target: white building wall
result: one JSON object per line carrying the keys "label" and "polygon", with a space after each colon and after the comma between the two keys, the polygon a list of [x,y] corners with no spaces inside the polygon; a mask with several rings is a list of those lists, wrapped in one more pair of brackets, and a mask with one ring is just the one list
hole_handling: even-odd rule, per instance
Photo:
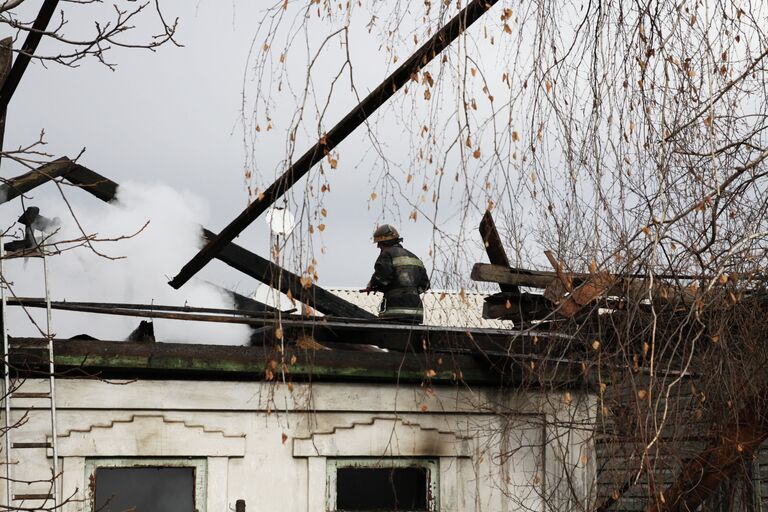
{"label": "white building wall", "polygon": [[[427,457],[439,460],[439,511],[574,510],[591,490],[594,475],[593,448],[586,429],[568,430],[569,421],[589,425],[595,405],[590,397],[569,394],[566,400],[550,395],[450,388],[426,389],[417,385],[320,383],[285,386],[272,383],[148,380],[117,384],[85,379],[57,380],[58,446],[63,473],[60,493],[69,500],[64,512],[90,511],[89,463],[99,458],[114,460],[142,458],[166,461],[191,457],[205,469],[204,503],[198,503],[200,511],[215,512],[233,510],[237,499],[246,500],[246,511],[326,511],[328,458],[341,457]],[[12,442],[40,442],[50,439],[49,414],[42,399],[14,400],[13,421],[26,417],[26,422],[10,432]],[[12,449],[14,479],[43,480],[50,476],[50,449]],[[45,481],[29,485],[14,483],[13,495],[48,493]],[[46,382],[27,380],[23,391],[45,390]],[[0,503],[8,503],[4,486],[0,486]],[[41,504],[27,501],[25,507]]]}

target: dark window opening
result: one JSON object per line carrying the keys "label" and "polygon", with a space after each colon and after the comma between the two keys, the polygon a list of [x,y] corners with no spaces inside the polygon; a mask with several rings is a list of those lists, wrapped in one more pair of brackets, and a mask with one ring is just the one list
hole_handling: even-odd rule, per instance
{"label": "dark window opening", "polygon": [[336,510],[341,511],[428,511],[429,494],[429,469],[421,467],[372,468],[368,467],[338,467],[336,478]]}
{"label": "dark window opening", "polygon": [[127,510],[138,512],[195,512],[195,469],[191,467],[98,467],[95,473],[95,505],[94,512],[123,512]]}

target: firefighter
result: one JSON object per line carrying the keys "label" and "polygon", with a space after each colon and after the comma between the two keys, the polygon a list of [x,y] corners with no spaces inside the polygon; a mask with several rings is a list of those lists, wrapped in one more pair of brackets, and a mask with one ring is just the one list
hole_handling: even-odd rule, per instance
{"label": "firefighter", "polygon": [[379,317],[383,319],[411,323],[423,323],[423,306],[420,295],[430,287],[429,279],[423,263],[420,259],[401,245],[402,239],[396,229],[392,225],[384,224],[376,229],[373,235],[373,240],[381,251],[375,263],[374,272],[368,285],[364,292],[377,291],[383,292],[384,297],[380,307]]}

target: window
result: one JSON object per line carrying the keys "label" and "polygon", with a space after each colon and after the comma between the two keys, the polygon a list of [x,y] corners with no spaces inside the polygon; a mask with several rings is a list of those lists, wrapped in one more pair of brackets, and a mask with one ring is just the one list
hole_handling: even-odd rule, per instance
{"label": "window", "polygon": [[328,479],[328,509],[332,511],[357,512],[387,512],[391,511],[428,512],[438,511],[438,502],[437,461],[432,459],[410,459],[394,458],[388,459],[366,458],[364,459],[329,459],[327,471]]}
{"label": "window", "polygon": [[205,468],[205,460],[197,459],[92,459],[87,462],[86,469],[92,483],[92,512],[122,512],[128,510],[139,512],[199,512],[204,510]]}

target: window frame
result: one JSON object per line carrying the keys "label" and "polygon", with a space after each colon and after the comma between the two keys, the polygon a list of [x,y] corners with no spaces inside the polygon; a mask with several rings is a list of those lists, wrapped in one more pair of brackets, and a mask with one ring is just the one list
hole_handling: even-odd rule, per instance
{"label": "window frame", "polygon": [[207,458],[193,457],[176,457],[170,458],[148,457],[115,458],[105,457],[88,457],[85,461],[85,482],[93,482],[89,502],[90,511],[96,511],[95,497],[96,479],[96,470],[100,468],[146,468],[169,467],[190,467],[194,469],[194,504],[195,512],[206,512],[207,494]]}
{"label": "window frame", "polygon": [[[362,468],[396,468],[419,467],[428,469],[428,501],[428,512],[439,512],[440,492],[439,458],[405,457],[340,457],[340,458],[326,458],[326,510],[330,512],[337,512],[337,469],[355,467]],[[404,510],[402,512],[409,512]]]}

